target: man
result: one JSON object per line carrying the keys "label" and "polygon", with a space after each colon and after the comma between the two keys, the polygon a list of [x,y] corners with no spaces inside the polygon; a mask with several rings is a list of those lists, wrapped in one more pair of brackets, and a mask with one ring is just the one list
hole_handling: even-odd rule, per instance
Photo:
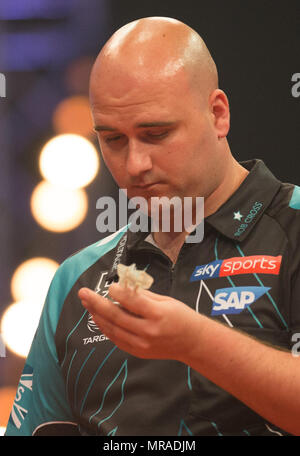
{"label": "man", "polygon": [[[299,298],[299,224],[300,192],[298,187],[280,183],[258,159],[239,164],[232,156],[226,137],[229,129],[229,108],[226,95],[219,89],[216,67],[204,43],[197,33],[177,20],[166,18],[146,18],[127,24],[115,33],[100,52],[91,75],[91,107],[103,157],[120,188],[126,188],[129,197],[142,196],[149,202],[154,197],[205,197],[205,226],[203,242],[186,243],[187,231],[134,233],[127,227],[71,257],[61,266],[51,285],[39,327],[26,363],[6,434],[56,434],[77,425],[81,435],[269,435],[300,434],[300,361],[291,354],[292,338],[300,328]],[[139,269],[146,269],[155,278],[151,290],[134,290],[111,283],[116,277],[118,263],[136,264]],[[33,375],[33,383],[26,389],[26,375]]]}

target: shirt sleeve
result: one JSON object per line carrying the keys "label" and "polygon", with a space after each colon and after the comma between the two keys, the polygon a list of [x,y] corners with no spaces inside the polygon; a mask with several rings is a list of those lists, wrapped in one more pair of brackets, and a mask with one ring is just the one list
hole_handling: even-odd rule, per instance
{"label": "shirt sleeve", "polygon": [[290,229],[292,241],[292,246],[290,256],[291,282],[291,296],[289,313],[290,311],[290,340],[292,353],[300,357],[300,188],[297,186],[298,195],[297,210],[294,209],[295,217],[291,224]]}
{"label": "shirt sleeve", "polygon": [[66,397],[65,386],[58,359],[55,343],[55,333],[61,309],[63,303],[59,300],[59,290],[62,284],[58,274],[56,274],[49,289],[38,327],[36,332],[18,385],[16,394],[7,426],[5,436],[27,436],[39,433],[41,429],[51,428],[55,424],[70,425],[75,426],[71,410]]}
{"label": "shirt sleeve", "polygon": [[67,397],[64,379],[59,363],[55,341],[55,335],[62,308],[69,292],[81,275],[107,252],[117,245],[127,229],[127,225],[116,233],[81,250],[65,260],[57,270],[50,286],[38,327],[17,388],[17,392],[15,397],[5,435],[7,436],[14,435],[63,435],[80,435],[77,424],[74,420],[70,405]]}
{"label": "shirt sleeve", "polygon": [[295,274],[294,278],[292,282],[292,287],[291,310],[291,322],[290,335],[290,339],[292,354],[296,356],[300,357],[300,264],[299,269]]}

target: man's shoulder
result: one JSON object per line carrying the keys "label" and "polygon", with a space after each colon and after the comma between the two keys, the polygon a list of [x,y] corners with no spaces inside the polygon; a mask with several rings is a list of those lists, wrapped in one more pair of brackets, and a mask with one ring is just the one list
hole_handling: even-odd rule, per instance
{"label": "man's shoulder", "polygon": [[53,314],[53,301],[58,310],[55,314],[59,315],[64,302],[68,294],[74,285],[83,274],[109,252],[113,252],[127,231],[127,226],[122,228],[118,231],[98,241],[83,248],[69,256],[66,260],[61,263],[54,276],[48,291],[47,302],[51,303],[51,311]]}
{"label": "man's shoulder", "polygon": [[266,213],[275,220],[279,224],[290,242],[299,244],[300,240],[300,187],[294,184],[288,183],[282,183],[278,191],[268,209]]}
{"label": "man's shoulder", "polygon": [[77,275],[83,272],[99,260],[105,255],[116,248],[120,241],[126,233],[128,229],[128,225],[119,230],[105,237],[100,240],[78,250],[65,259],[59,267],[56,276],[64,276],[73,272]]}

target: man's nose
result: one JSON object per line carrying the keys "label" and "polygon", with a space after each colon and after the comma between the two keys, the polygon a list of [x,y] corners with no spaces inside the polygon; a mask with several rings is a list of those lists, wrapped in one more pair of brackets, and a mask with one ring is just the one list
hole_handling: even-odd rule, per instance
{"label": "man's nose", "polygon": [[128,152],[126,164],[127,173],[133,177],[138,176],[146,171],[150,170],[152,167],[152,161],[149,148],[149,145],[141,143],[141,142],[133,140],[134,141],[129,141],[128,146]]}

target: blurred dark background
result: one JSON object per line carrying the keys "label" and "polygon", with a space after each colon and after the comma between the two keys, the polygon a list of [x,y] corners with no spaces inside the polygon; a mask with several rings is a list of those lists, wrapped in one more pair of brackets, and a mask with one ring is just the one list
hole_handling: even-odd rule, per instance
{"label": "blurred dark background", "polygon": [[[0,98],[0,203],[1,213],[0,236],[1,247],[0,276],[0,319],[14,300],[11,288],[11,280],[15,270],[23,262],[34,257],[46,257],[60,263],[73,252],[102,238],[104,234],[96,231],[96,200],[103,195],[117,196],[117,189],[100,157],[100,170],[95,178],[85,189],[88,199],[88,212],[82,223],[72,230],[57,233],[43,228],[33,216],[30,206],[32,192],[42,179],[38,164],[39,155],[44,144],[59,133],[71,131],[67,127],[55,125],[55,112],[62,101],[78,97],[82,100],[88,97],[88,79],[92,63],[104,43],[117,28],[137,18],[149,16],[164,16],[177,18],[192,27],[203,37],[218,67],[220,86],[228,95],[231,109],[231,129],[228,137],[232,152],[237,159],[261,158],[279,179],[300,185],[299,160],[300,127],[300,89],[294,85],[300,79],[299,40],[300,10],[299,0],[290,0],[284,3],[267,0],[254,1],[220,0],[153,1],[91,0],[0,0],[0,73],[4,74],[6,83],[6,96]],[[6,356],[0,357],[0,409],[10,402],[24,363],[24,357],[17,355],[6,346]],[[88,128],[84,135],[98,148],[94,135]],[[5,419],[0,416],[0,427]],[[21,330],[15,329],[15,338]]]}

